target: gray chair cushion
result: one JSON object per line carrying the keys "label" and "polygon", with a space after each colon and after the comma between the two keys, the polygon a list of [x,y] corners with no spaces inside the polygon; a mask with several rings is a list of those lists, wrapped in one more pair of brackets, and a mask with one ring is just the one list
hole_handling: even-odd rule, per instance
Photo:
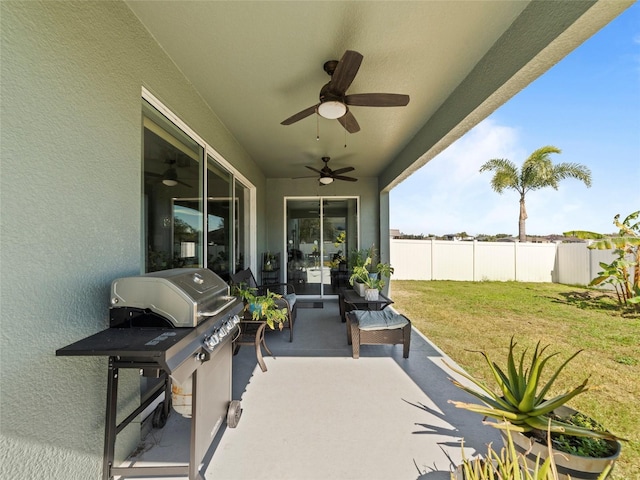
{"label": "gray chair cushion", "polygon": [[283,297],[289,304],[292,310],[296,302],[296,295],[295,293],[291,293],[283,296]]}
{"label": "gray chair cushion", "polygon": [[405,317],[390,310],[385,309],[381,311],[371,311],[357,310],[352,312],[356,317],[358,321],[358,326],[360,330],[372,330],[395,329],[404,327],[409,323]]}

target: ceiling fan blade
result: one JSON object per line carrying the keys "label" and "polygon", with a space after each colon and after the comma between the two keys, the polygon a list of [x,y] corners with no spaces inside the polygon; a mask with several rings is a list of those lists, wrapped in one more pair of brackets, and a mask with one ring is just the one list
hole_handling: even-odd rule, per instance
{"label": "ceiling fan blade", "polygon": [[381,107],[387,107],[406,106],[409,102],[410,99],[408,95],[401,94],[379,93],[367,93],[363,94],[357,94],[347,95],[344,100],[347,105],[358,106]]}
{"label": "ceiling fan blade", "polygon": [[332,174],[333,176],[338,175],[349,172],[355,170],[355,168],[353,167],[345,167],[333,171]]}
{"label": "ceiling fan blade", "polygon": [[360,131],[360,127],[358,123],[353,115],[349,110],[347,113],[341,117],[337,119],[344,128],[350,133],[356,133]]}
{"label": "ceiling fan blade", "polygon": [[292,177],[292,179],[296,179],[313,178],[317,178],[317,175],[312,175],[308,176],[304,176]]}
{"label": "ceiling fan blade", "polygon": [[345,176],[338,175],[334,175],[333,178],[336,180],[341,180],[345,181],[356,182],[357,180],[356,178]]}
{"label": "ceiling fan blade", "polygon": [[359,69],[363,59],[363,56],[359,53],[355,51],[347,50],[339,62],[332,76],[331,83],[331,89],[332,93],[343,96],[353,81]]}
{"label": "ceiling fan blade", "polygon": [[318,174],[322,175],[323,173],[322,171],[310,166],[304,166],[307,168],[313,171],[318,173]]}
{"label": "ceiling fan blade", "polygon": [[285,120],[281,122],[281,125],[288,125],[292,124],[309,116],[315,113],[319,104],[315,104],[317,105],[312,106],[293,115]]}

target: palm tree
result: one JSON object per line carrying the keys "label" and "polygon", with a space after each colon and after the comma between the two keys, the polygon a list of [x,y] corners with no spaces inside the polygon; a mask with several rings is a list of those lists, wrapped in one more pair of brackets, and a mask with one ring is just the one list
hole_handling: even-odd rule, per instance
{"label": "palm tree", "polygon": [[492,159],[488,161],[480,168],[480,172],[489,171],[495,172],[491,182],[492,189],[500,194],[506,189],[512,189],[518,192],[520,196],[519,229],[519,242],[526,242],[526,233],[525,224],[527,217],[525,202],[525,196],[530,191],[548,187],[558,190],[558,183],[567,178],[575,178],[582,181],[587,187],[591,187],[591,173],[587,166],[575,163],[561,163],[554,166],[549,156],[553,153],[561,153],[561,150],[554,146],[545,146],[534,151],[525,161],[520,169],[512,162],[506,159]]}

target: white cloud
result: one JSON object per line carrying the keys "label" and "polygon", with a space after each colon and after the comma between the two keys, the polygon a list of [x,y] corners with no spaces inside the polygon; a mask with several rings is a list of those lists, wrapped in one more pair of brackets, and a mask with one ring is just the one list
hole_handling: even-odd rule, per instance
{"label": "white cloud", "polygon": [[[432,233],[439,234],[452,233],[464,230],[471,234],[479,233],[504,232],[508,225],[508,231],[512,233],[517,226],[517,200],[512,199],[508,192],[501,196],[491,190],[489,173],[481,174],[478,169],[488,160],[494,158],[509,158],[516,162],[526,154],[518,142],[519,135],[516,129],[500,125],[488,118],[477,126],[393,190],[391,194],[391,224],[405,233],[422,234]],[[515,201],[515,217],[513,217],[513,205]]]}
{"label": "white cloud", "polygon": [[[484,121],[402,183],[391,192],[391,227],[408,234],[434,234],[439,235],[464,231],[471,235],[504,233],[514,235],[518,234],[519,198],[514,191],[506,191],[500,195],[490,188],[491,172],[479,173],[480,166],[491,158],[507,158],[519,167],[532,151],[524,147],[519,129],[500,125],[491,117]],[[526,198],[527,213],[526,230],[529,235],[543,235],[573,230],[585,230],[608,233],[613,232],[612,218],[617,213],[625,215],[637,209],[640,204],[640,192],[636,187],[638,175],[638,162],[631,159],[634,155],[614,155],[607,159],[606,169],[593,169],[602,165],[600,157],[591,157],[586,150],[577,161],[591,167],[594,172],[593,187],[589,189],[580,181],[573,179],[564,180],[557,191],[550,188],[529,192]],[[625,172],[623,184],[608,178],[611,172]],[[576,160],[558,158],[554,162]],[[604,146],[609,145],[606,140],[600,139]],[[615,192],[611,188],[612,182],[616,183]]]}

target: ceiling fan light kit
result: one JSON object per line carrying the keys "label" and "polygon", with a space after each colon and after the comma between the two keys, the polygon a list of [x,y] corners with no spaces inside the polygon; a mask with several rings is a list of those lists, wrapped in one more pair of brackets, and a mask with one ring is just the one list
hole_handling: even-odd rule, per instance
{"label": "ceiling fan light kit", "polygon": [[178,183],[178,178],[176,169],[172,167],[168,169],[167,170],[163,175],[162,183],[167,186],[172,187],[177,185]]}
{"label": "ceiling fan light kit", "polygon": [[324,118],[329,119],[337,119],[345,115],[347,111],[347,107],[342,103],[338,101],[333,100],[321,103],[318,107],[318,114]]}
{"label": "ceiling fan light kit", "polygon": [[334,179],[331,177],[321,177],[319,180],[320,183],[326,185],[330,184],[332,183]]}
{"label": "ceiling fan light kit", "polygon": [[[164,163],[170,165],[162,174],[149,171],[145,168],[144,175],[157,178],[154,183],[161,183],[168,187],[174,187],[180,184],[191,189],[193,187],[179,178],[177,167],[181,167],[176,160],[170,159],[166,159]],[[188,167],[188,161],[182,167]],[[146,157],[145,162],[149,160]]]}

